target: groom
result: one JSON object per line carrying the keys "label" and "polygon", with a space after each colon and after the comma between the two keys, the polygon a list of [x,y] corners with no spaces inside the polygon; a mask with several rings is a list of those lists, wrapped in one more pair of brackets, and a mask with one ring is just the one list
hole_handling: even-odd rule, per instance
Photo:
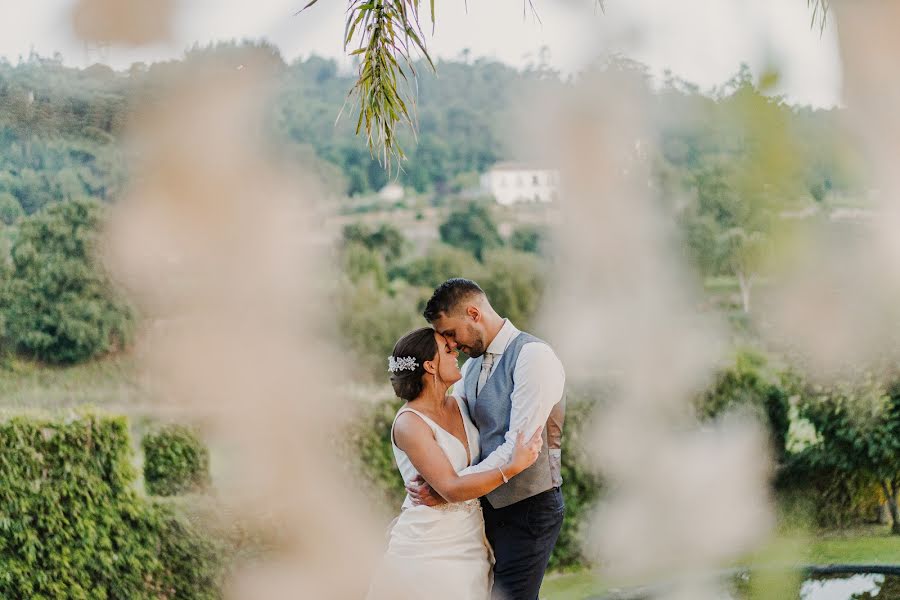
{"label": "groom", "polygon": [[[461,368],[462,378],[452,393],[464,401],[480,435],[480,461],[459,474],[487,471],[502,465],[512,456],[518,430],[522,431],[527,439],[540,425],[544,425],[544,444],[535,464],[481,499],[487,536],[495,555],[493,600],[537,600],[546,565],[563,523],[564,507],[561,491],[560,448],[564,411],[564,369],[550,346],[541,340],[516,328],[510,321],[499,316],[478,284],[470,280],[455,277],[436,288],[424,311],[425,319],[446,338],[451,348],[462,350],[470,357]],[[417,503],[433,505],[445,502],[421,479],[406,488]]]}

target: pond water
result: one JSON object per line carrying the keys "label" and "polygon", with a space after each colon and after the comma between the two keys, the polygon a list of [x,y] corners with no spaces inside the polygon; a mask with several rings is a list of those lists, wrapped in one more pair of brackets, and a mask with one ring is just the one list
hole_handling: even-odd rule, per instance
{"label": "pond water", "polygon": [[[783,600],[900,600],[900,575],[880,573],[849,573],[845,574],[811,574],[802,581],[796,594]],[[746,600],[752,597],[747,590],[752,588],[751,582],[752,576],[745,573],[730,579],[730,583],[723,584],[722,600]],[[622,592],[608,596],[603,600],[651,600],[663,596],[658,589],[653,592]]]}
{"label": "pond water", "polygon": [[[882,574],[857,574],[848,576],[835,576],[806,579],[801,585],[799,596],[801,600],[848,600],[862,598],[897,598],[896,594],[889,594],[885,585],[886,579],[896,579],[896,577],[891,578]],[[894,580],[893,590],[900,589]]]}

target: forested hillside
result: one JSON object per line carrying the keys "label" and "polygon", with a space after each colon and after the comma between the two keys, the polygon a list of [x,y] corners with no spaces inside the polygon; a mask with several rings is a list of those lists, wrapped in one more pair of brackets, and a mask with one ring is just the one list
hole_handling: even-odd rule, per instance
{"label": "forested hillside", "polygon": [[[113,201],[125,182],[125,168],[116,144],[122,133],[130,110],[142,102],[151,101],[166,73],[178,63],[137,64],[120,73],[98,64],[81,70],[64,66],[57,60],[34,56],[17,64],[0,62],[0,214],[9,223],[21,212],[29,215],[50,202],[84,196]],[[508,140],[525,102],[535,90],[571,87],[578,77],[563,80],[559,74],[543,68],[520,70],[481,58],[473,62],[439,62],[436,75],[423,64],[419,70],[417,111],[419,126],[417,143],[407,131],[402,142],[408,156],[398,181],[420,192],[452,193],[474,184],[478,173],[500,160],[520,158]],[[755,132],[746,132],[746,112],[754,101],[771,113],[767,116],[788,134],[797,159],[803,166],[796,193],[821,201],[830,191],[846,192],[855,185],[847,157],[843,156],[835,112],[793,107],[760,94],[746,69],[719,90],[704,94],[689,84],[674,79],[652,88],[640,65],[620,60],[607,68],[629,70],[646,81],[648,93],[652,93],[661,136],[659,173],[665,176],[676,170],[676,180],[712,165],[723,155],[740,152]],[[307,158],[314,154],[322,162],[316,168],[349,196],[379,190],[390,178],[370,156],[363,139],[356,136],[352,102],[335,124],[354,79],[339,72],[336,62],[317,57],[285,63],[276,49],[266,46],[278,71],[278,91],[272,107],[273,138],[295,148],[290,155]],[[185,62],[215,55],[226,63],[239,61],[238,46],[227,44],[188,51]]]}

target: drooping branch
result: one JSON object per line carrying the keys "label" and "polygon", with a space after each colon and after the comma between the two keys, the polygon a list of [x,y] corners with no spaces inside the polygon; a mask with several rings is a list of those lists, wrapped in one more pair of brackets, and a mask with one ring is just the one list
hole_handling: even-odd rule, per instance
{"label": "drooping branch", "polygon": [[[348,55],[360,57],[357,80],[348,95],[347,102],[355,97],[357,115],[356,134],[364,130],[370,151],[389,172],[394,164],[405,157],[396,137],[398,123],[405,123],[415,135],[416,126],[414,85],[417,75],[414,63],[416,53],[425,58],[429,67],[435,69],[424,40],[424,34],[420,22],[420,0],[351,0],[348,9],[343,41],[345,50],[352,48]],[[434,26],[434,0],[430,0],[431,20]],[[303,10],[315,4],[319,0],[311,0]]]}
{"label": "drooping branch", "polygon": [[823,33],[826,25],[829,8],[829,0],[807,0],[808,7],[812,9],[810,27],[819,27],[820,34]]}
{"label": "drooping branch", "polygon": [[[347,101],[355,96],[358,111],[356,133],[365,130],[367,143],[371,153],[390,172],[393,164],[406,158],[397,140],[397,126],[402,123],[408,125],[414,136],[416,131],[416,99],[415,94],[417,74],[414,64],[415,54],[420,54],[434,72],[434,64],[428,52],[420,20],[420,7],[423,0],[350,0],[343,39],[345,51],[351,47],[350,56],[361,56],[356,82],[348,94]],[[807,0],[808,7],[812,8],[811,28],[818,24],[821,33],[825,29],[830,0]],[[536,19],[537,13],[532,0],[523,0],[523,16],[529,7]],[[433,31],[435,24],[435,0],[428,0]],[[605,0],[593,0],[601,12],[605,12]],[[316,4],[320,0],[309,0],[300,12]],[[401,80],[405,89],[399,89]]]}

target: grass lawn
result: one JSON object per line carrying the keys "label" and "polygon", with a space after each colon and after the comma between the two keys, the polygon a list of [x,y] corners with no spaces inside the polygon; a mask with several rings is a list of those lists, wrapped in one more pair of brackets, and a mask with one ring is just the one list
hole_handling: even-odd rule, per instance
{"label": "grass lawn", "polygon": [[[772,542],[769,547],[747,561],[737,564],[798,565],[859,564],[900,565],[900,536],[891,536],[888,526],[868,526],[844,531],[811,534],[808,538],[780,538]],[[602,594],[607,588],[594,573],[586,571],[565,574],[550,574],[545,580],[540,596],[542,600],[580,600]]]}
{"label": "grass lawn", "polygon": [[127,356],[117,356],[68,367],[55,367],[6,356],[0,363],[0,411],[7,412],[66,409],[88,404],[125,412],[145,401],[138,383],[138,373],[132,358]]}

